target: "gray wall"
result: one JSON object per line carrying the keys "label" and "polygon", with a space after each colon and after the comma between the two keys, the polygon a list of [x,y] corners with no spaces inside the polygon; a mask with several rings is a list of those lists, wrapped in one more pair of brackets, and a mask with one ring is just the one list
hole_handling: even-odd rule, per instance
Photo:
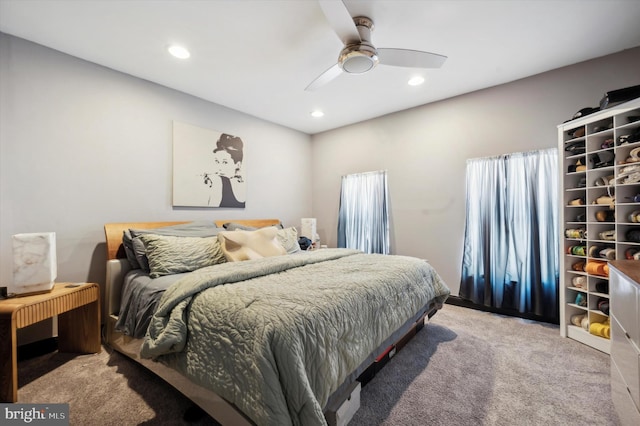
{"label": "gray wall", "polygon": [[463,248],[465,213],[465,168],[467,159],[557,146],[557,125],[570,118],[582,107],[596,107],[606,91],[640,84],[640,47],[620,53],[556,70],[510,83],[319,134],[312,136],[313,214],[317,218],[320,236],[324,243],[335,246],[341,175],[383,169],[388,170],[392,227],[392,249],[394,253],[427,258],[439,272],[454,294],[458,294]]}
{"label": "gray wall", "polygon": [[[290,225],[299,226],[300,218],[311,215],[311,175],[299,172],[305,164],[310,167],[311,144],[309,135],[251,117],[247,115],[5,34],[0,34],[0,280],[4,286],[12,282],[11,235],[18,233],[53,231],[57,232],[58,281],[104,281],[105,268],[104,223],[113,222],[275,217]],[[246,209],[172,208],[172,120],[241,136],[246,145],[247,200]]]}
{"label": "gray wall", "polygon": [[[301,217],[316,216],[323,244],[335,245],[340,175],[380,169],[389,170],[393,252],[426,258],[436,267],[456,295],[459,287],[464,227],[464,179],[466,159],[556,146],[556,126],[584,106],[596,106],[605,91],[640,84],[640,48],[568,67],[493,88],[438,102],[321,134],[309,136],[149,82],[141,80],[8,35],[0,35],[0,283],[11,283],[11,235],[23,232],[53,231],[57,233],[59,280],[104,282],[104,222],[272,217],[281,218],[285,224],[298,225]],[[245,210],[171,208],[171,125],[172,119],[241,136],[247,145],[248,201]],[[299,173],[307,163],[312,173]]]}

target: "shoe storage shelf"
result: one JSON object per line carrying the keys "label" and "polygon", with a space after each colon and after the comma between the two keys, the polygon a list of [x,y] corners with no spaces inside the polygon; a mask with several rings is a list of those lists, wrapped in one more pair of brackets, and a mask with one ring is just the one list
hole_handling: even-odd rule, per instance
{"label": "shoe storage shelf", "polygon": [[562,232],[560,248],[560,328],[562,336],[572,338],[606,353],[610,353],[609,288],[608,260],[636,259],[640,269],[640,98],[558,125],[560,160],[560,194],[561,199],[560,220]]}

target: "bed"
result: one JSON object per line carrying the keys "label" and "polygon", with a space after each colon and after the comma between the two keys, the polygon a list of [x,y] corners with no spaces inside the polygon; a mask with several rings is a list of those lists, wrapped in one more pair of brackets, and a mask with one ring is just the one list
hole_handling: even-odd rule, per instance
{"label": "bed", "polygon": [[450,292],[437,273],[425,260],[404,256],[371,255],[348,249],[299,250],[295,228],[284,228],[278,219],[254,220],[222,220],[210,223],[196,222],[161,222],[111,223],[104,226],[107,244],[107,276],[105,292],[106,327],[105,342],[115,350],[133,359],[163,378],[223,425],[337,424],[350,418],[343,413],[357,385],[366,384],[386,361],[409,340],[442,305]]}

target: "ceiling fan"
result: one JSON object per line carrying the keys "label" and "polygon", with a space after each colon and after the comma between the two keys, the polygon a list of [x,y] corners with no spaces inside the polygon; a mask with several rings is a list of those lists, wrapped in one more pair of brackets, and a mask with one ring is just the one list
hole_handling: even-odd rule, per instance
{"label": "ceiling fan", "polygon": [[448,57],[428,52],[414,50],[394,48],[376,48],[371,41],[371,35],[374,25],[373,21],[368,17],[362,16],[352,17],[342,1],[330,0],[319,0],[319,4],[330,24],[344,45],[338,57],[338,62],[319,76],[306,87],[305,91],[313,91],[328,83],[344,72],[351,74],[363,74],[372,70],[378,64],[402,67],[419,68],[440,68]]}

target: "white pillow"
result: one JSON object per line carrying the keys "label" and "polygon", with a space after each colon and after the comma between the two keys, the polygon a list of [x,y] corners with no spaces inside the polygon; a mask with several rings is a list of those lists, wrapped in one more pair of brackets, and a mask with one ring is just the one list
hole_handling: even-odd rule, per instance
{"label": "white pillow", "polygon": [[278,240],[277,236],[278,228],[271,226],[252,231],[223,231],[218,234],[218,238],[223,252],[227,261],[231,262],[255,259],[286,254],[286,250]]}
{"label": "white pillow", "polygon": [[277,236],[278,240],[285,249],[288,254],[296,253],[301,251],[298,241],[298,233],[296,227],[288,227],[290,228],[278,229]]}

